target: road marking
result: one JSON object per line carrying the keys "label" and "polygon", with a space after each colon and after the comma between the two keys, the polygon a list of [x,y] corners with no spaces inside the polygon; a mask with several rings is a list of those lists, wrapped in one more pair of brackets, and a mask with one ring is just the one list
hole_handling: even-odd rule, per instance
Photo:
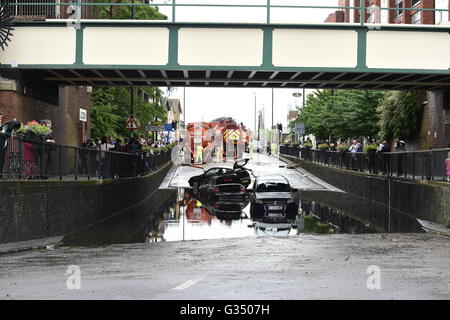
{"label": "road marking", "polygon": [[188,280],[185,282],[181,284],[174,288],[172,289],[175,290],[183,290],[188,288],[192,286],[193,285],[198,282],[197,278],[196,280]]}

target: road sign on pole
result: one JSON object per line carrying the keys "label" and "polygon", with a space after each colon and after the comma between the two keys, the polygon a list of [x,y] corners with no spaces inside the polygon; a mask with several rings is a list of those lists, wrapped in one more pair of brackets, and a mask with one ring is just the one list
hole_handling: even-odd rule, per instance
{"label": "road sign on pole", "polygon": [[172,131],[172,123],[166,123],[164,126],[164,131]]}
{"label": "road sign on pole", "polygon": [[298,122],[296,122],[295,125],[295,133],[298,135],[304,135],[305,133],[305,128],[304,123]]}
{"label": "road sign on pole", "polygon": [[127,121],[125,127],[125,129],[131,130],[135,130],[139,129],[139,127],[135,118],[133,117],[135,116],[130,116],[130,117]]}

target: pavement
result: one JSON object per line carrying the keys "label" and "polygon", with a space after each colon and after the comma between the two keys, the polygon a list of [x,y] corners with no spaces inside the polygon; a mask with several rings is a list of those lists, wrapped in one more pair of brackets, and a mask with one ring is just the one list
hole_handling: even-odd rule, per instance
{"label": "pavement", "polygon": [[[448,238],[429,234],[369,234],[365,235],[304,235],[285,237],[261,237],[133,244],[78,248],[57,248],[53,250],[36,250],[0,256],[0,299],[97,299],[222,300],[347,299],[450,299],[450,242]],[[73,278],[76,267],[80,274],[79,289],[74,286]]]}
{"label": "pavement", "polygon": [[16,242],[8,243],[0,243],[0,255],[10,253],[19,252],[27,250],[34,250],[46,248],[52,249],[56,246],[62,243],[63,236],[58,236],[54,237],[51,237],[32,240]]}

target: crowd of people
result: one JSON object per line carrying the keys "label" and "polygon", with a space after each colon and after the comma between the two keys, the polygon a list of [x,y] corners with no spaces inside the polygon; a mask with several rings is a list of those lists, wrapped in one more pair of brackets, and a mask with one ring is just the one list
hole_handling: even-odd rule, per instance
{"label": "crowd of people", "polygon": [[148,153],[152,155],[154,154],[154,150],[158,149],[169,144],[170,143],[158,141],[155,142],[151,139],[146,140],[142,134],[139,138],[132,137],[130,138],[125,138],[122,142],[122,139],[109,137],[104,136],[100,138],[89,138],[84,142],[80,146],[80,147],[97,149],[103,151],[109,151],[131,153]]}
{"label": "crowd of people", "polygon": [[[52,120],[31,121],[24,124],[15,119],[2,123],[3,114],[0,110],[0,179],[4,174],[17,176],[26,179],[48,179],[49,176],[58,174],[58,166],[54,162],[52,158],[61,157],[55,154],[57,146],[53,137]],[[142,135],[137,138],[132,137],[124,139],[107,137],[95,139],[90,138],[83,142],[78,150],[77,168],[80,175],[86,174],[107,178],[136,175],[148,172],[155,164],[152,160],[153,156],[160,153],[169,142],[155,142],[151,139],[147,140]],[[37,125],[40,128],[46,127],[43,134],[27,129]],[[9,140],[13,136],[17,136],[21,140],[19,149],[16,140]],[[126,157],[130,157],[129,161],[124,161]],[[61,147],[58,152],[63,152]],[[93,149],[90,153],[87,149]],[[123,155],[123,153],[129,154],[129,156]],[[19,171],[14,174],[13,170]]]}
{"label": "crowd of people", "polygon": [[[159,149],[168,145],[168,142],[154,142],[152,139],[146,140],[143,135],[137,138],[134,137],[122,139],[103,136],[103,137],[94,139],[90,138],[81,144],[80,154],[79,173],[91,176],[99,176],[103,179],[133,176],[147,173],[151,167],[155,167],[153,160]],[[90,154],[87,149],[92,149],[96,152]],[[123,153],[130,154],[124,157]]]}
{"label": "crowd of people", "polygon": [[[403,176],[406,170],[405,168],[408,156],[406,152],[406,141],[400,137],[394,140],[392,148],[388,141],[384,140],[370,139],[365,143],[365,147],[360,139],[353,139],[350,144],[346,141],[318,141],[317,145],[320,150],[327,151],[334,151],[337,153],[323,154],[319,156],[324,164],[332,163],[347,169],[362,172],[367,169],[370,173],[376,174],[381,173],[387,175],[394,169],[397,176]],[[436,161],[430,149],[429,152],[422,152],[416,157],[421,158],[421,167],[422,173],[429,181],[434,174],[433,170],[441,170],[432,168],[441,166],[436,164]],[[445,152],[446,157],[443,164],[445,173],[444,174],[447,181],[450,181],[450,152]],[[307,141],[304,145],[312,145],[312,141]],[[306,157],[311,157],[306,151]],[[412,161],[410,156],[408,161]],[[450,143],[447,147],[450,148]]]}

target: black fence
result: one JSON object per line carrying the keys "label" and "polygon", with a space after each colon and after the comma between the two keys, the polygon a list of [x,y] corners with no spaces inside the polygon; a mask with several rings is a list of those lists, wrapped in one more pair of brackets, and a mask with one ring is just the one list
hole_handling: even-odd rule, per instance
{"label": "black fence", "polygon": [[337,168],[405,178],[425,180],[437,180],[446,181],[447,177],[446,170],[446,159],[449,157],[450,149],[437,149],[421,151],[389,152],[384,153],[373,151],[367,153],[342,151],[330,151],[307,148],[283,146],[280,146],[280,154],[298,158],[327,166],[337,167]]}
{"label": "black fence", "polygon": [[129,177],[134,177],[147,174],[159,168],[171,160],[171,151],[166,151],[156,155],[152,155],[146,152],[130,153],[107,151],[103,151],[97,148],[89,148],[61,145],[53,143],[43,143],[31,142],[12,137],[8,139],[6,148],[0,150],[0,171],[2,179],[23,179],[32,180],[36,179],[71,180],[96,178],[101,179],[109,179]]}

